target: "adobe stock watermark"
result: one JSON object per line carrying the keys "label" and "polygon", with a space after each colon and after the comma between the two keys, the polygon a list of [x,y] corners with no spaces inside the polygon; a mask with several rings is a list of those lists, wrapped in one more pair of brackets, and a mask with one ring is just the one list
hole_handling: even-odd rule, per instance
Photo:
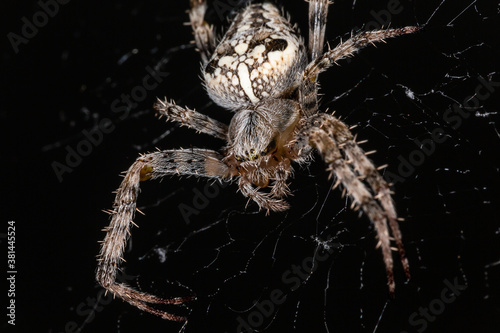
{"label": "adobe stock watermark", "polygon": [[277,307],[285,302],[287,297],[286,293],[298,290],[303,284],[317,269],[320,263],[325,261],[333,254],[335,249],[339,248],[340,244],[334,243],[331,245],[326,245],[326,242],[320,242],[323,244],[315,254],[314,256],[305,258],[300,265],[294,264],[282,274],[282,282],[287,286],[283,288],[277,288],[269,292],[268,297],[260,302],[256,300],[254,308],[246,317],[238,316],[237,320],[239,324],[237,327],[237,333],[252,333],[260,330],[263,326],[267,319],[271,318],[275,313]]}
{"label": "adobe stock watermark", "polygon": [[386,9],[378,10],[380,11],[371,10],[370,15],[375,19],[365,24],[364,24],[362,28],[356,26],[353,31],[357,32],[361,30],[366,31],[377,30],[388,27],[392,20],[393,15],[397,15],[401,13],[404,9],[399,0],[390,0],[387,4]]}
{"label": "adobe stock watermark", "polygon": [[193,188],[192,191],[194,195],[192,201],[191,205],[183,203],[179,204],[178,207],[186,224],[190,224],[190,217],[193,215],[197,215],[203,210],[209,206],[210,200],[216,197],[220,194],[221,189],[225,188],[231,183],[227,182],[220,182],[216,181],[211,183],[206,183],[203,189],[203,192],[197,188]]}
{"label": "adobe stock watermark", "polygon": [[[452,284],[447,278],[443,282],[446,287],[442,289],[439,297],[432,300],[429,303],[426,307],[421,307],[410,315],[408,320],[409,324],[415,328],[420,333],[424,332],[428,327],[429,323],[434,322],[437,318],[440,315],[445,311],[447,306],[455,301],[461,295],[463,291],[467,289],[467,285],[458,283],[458,277],[455,277]],[[401,333],[409,333],[406,331],[401,331]]]}
{"label": "adobe stock watermark", "polygon": [[[101,119],[96,127],[90,130],[83,130],[82,134],[84,138],[77,143],[75,147],[66,144],[65,149],[67,153],[64,161],[52,161],[51,166],[59,182],[62,182],[65,174],[73,172],[82,162],[84,157],[88,156],[93,152],[94,148],[98,146],[103,142],[105,134],[109,134],[114,131],[116,127],[111,119],[107,118]],[[149,92],[155,89],[164,79],[169,73],[159,71],[147,66],[146,69],[147,73],[142,80],[142,84],[138,85],[131,89],[130,94],[122,93],[120,97],[114,100],[111,104],[111,112],[119,114],[119,120],[125,120],[133,109],[137,108],[140,102],[144,101],[147,97]]]}
{"label": "adobe stock watermark", "polygon": [[[352,31],[356,33],[363,31],[371,31],[383,29],[388,27],[392,21],[393,16],[401,13],[404,8],[401,4],[399,0],[390,0],[387,4],[386,9],[382,9],[377,11],[373,10],[370,11],[370,15],[375,19],[364,24],[363,27],[356,26]],[[353,57],[349,57],[343,60],[344,62],[349,63],[353,61]]]}
{"label": "adobe stock watermark", "polygon": [[24,16],[21,18],[22,26],[20,30],[20,35],[13,32],[8,32],[7,37],[15,53],[18,54],[20,50],[19,46],[28,44],[39,32],[39,30],[48,25],[49,19],[55,17],[59,12],[60,6],[68,4],[71,0],[40,0],[36,3],[40,9],[32,15],[31,20]]}
{"label": "adobe stock watermark", "polygon": [[[384,173],[384,177],[387,182],[394,185],[398,183],[403,182],[415,173],[417,167],[421,166],[436,150],[437,145],[445,142],[448,138],[445,129],[438,127],[431,132],[430,138],[422,140],[415,139],[414,142],[418,148],[414,150],[406,157],[399,155],[398,158],[399,164],[397,169],[398,173],[393,173],[388,170]],[[482,77],[478,77],[479,84],[476,86],[474,95],[466,96],[461,105],[455,103],[446,110],[443,114],[443,120],[456,131],[462,125],[464,120],[468,118],[479,109],[481,103],[488,99],[494,91],[500,87],[500,82],[496,82],[492,80],[487,81]]]}

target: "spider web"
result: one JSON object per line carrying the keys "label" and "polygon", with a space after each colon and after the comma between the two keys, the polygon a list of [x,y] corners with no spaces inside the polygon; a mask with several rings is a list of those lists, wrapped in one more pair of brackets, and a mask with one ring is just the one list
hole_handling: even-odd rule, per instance
{"label": "spider web", "polygon": [[[160,320],[119,302],[112,303],[92,321],[80,321],[82,331],[94,331],[106,326],[108,331],[129,332],[148,326],[148,331],[223,332],[418,332],[471,331],[492,332],[498,327],[500,262],[499,175],[500,130],[498,121],[499,57],[498,29],[500,4],[486,1],[426,1],[400,2],[350,0],[336,2],[330,9],[327,39],[333,47],[353,31],[391,22],[391,26],[424,25],[423,31],[363,50],[360,54],[321,75],[322,110],[334,111],[346,124],[358,126],[353,130],[360,140],[369,140],[361,147],[378,152],[370,156],[377,166],[388,164],[383,175],[394,183],[394,198],[398,214],[405,219],[401,227],[413,277],[406,284],[400,263],[395,259],[396,299],[388,299],[384,266],[370,221],[350,209],[350,202],[334,189],[320,157],[304,169],[297,168],[290,185],[293,195],[289,199],[291,210],[267,215],[237,192],[237,186],[186,179],[167,179],[160,183],[144,183],[139,201],[140,209],[147,215],[136,218],[141,229],[135,229],[126,256],[126,274],[139,275],[129,284],[158,295],[171,296],[197,294],[197,301],[169,310],[190,316],[186,326]],[[72,128],[64,138],[56,138],[43,146],[43,153],[50,156],[61,154],[62,146],[76,144],[82,137],[81,130],[95,128],[101,118],[110,118],[117,128],[82,169],[104,158],[109,171],[99,189],[107,193],[118,186],[117,171],[126,169],[140,152],[183,147],[220,148],[224,143],[153,118],[151,107],[156,95],[162,95],[228,123],[231,115],[213,104],[205,94],[199,79],[199,61],[192,44],[185,43],[191,38],[189,30],[177,28],[186,20],[185,6],[169,4],[159,11],[152,4],[113,8],[124,18],[130,13],[137,21],[155,11],[151,27],[130,33],[138,45],[133,49],[122,40],[113,43],[113,58],[118,60],[101,80],[90,84],[75,107],[81,111],[75,114],[62,113],[60,123]],[[162,84],[124,118],[105,110],[122,91],[128,92],[144,77],[146,65],[169,73]],[[234,7],[234,1],[216,1],[208,15],[218,26],[225,24],[226,9]],[[303,32],[307,30],[306,3],[284,4]],[[444,302],[443,290],[456,283],[453,301]]]}

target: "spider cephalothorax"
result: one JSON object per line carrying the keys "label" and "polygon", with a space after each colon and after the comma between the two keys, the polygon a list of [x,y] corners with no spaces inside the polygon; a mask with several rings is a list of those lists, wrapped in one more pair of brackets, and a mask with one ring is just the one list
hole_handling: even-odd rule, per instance
{"label": "spider cephalothorax", "polygon": [[201,54],[204,83],[210,98],[222,107],[235,112],[229,126],[190,109],[180,107],[167,100],[159,100],[155,107],[161,115],[201,132],[228,142],[219,152],[205,149],[167,150],[143,155],[131,166],[117,192],[111,222],[102,246],[97,273],[99,283],[118,296],[141,309],[171,320],[184,321],[184,317],[171,314],[155,308],[152,304],[181,304],[194,298],[187,297],[165,299],[141,292],[115,280],[135,212],[140,181],[159,178],[169,175],[186,175],[216,179],[223,181],[236,180],[243,195],[251,199],[268,212],[285,210],[289,207],[283,198],[289,193],[287,182],[292,170],[291,161],[300,164],[309,158],[315,149],[322,157],[339,185],[343,186],[353,203],[352,207],[363,211],[375,226],[386,269],[390,295],[394,293],[393,261],[390,237],[392,232],[406,275],[409,279],[409,268],[404,250],[389,186],[355,140],[347,125],[334,116],[320,111],[318,107],[318,74],[342,59],[352,55],[365,46],[384,39],[417,31],[417,27],[362,32],[323,53],[324,33],[329,0],[309,0],[309,43],[307,49],[296,27],[271,3],[251,4],[239,13],[217,46],[212,27],[203,19],[207,8],[206,0],[191,0],[190,19],[197,46]]}
{"label": "spider cephalothorax", "polygon": [[281,151],[284,145],[289,142],[293,135],[294,130],[300,118],[300,106],[296,102],[289,100],[272,99],[259,104],[255,109],[246,109],[238,111],[233,117],[229,126],[228,140],[229,146],[238,160],[243,161],[253,161],[268,154],[277,150]]}

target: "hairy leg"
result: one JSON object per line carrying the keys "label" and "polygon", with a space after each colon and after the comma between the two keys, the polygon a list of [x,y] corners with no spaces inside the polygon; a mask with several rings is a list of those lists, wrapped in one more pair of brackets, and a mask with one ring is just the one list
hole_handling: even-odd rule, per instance
{"label": "hairy leg", "polygon": [[315,81],[318,74],[332,66],[337,61],[351,56],[363,48],[376,42],[384,41],[385,39],[411,33],[418,31],[421,28],[412,26],[402,28],[362,32],[341,43],[334,48],[326,52],[320,57],[313,59],[311,63],[306,67],[304,77],[311,81]]}
{"label": "hairy leg", "polygon": [[177,105],[172,101],[170,102],[167,100],[162,101],[158,99],[158,100],[154,107],[158,112],[160,116],[165,116],[170,120],[179,122],[181,125],[186,126],[200,132],[211,135],[220,139],[225,140],[227,139],[228,126],[203,114],[197,112],[188,108],[183,108]]}
{"label": "hairy leg", "polygon": [[345,153],[349,161],[352,161],[352,165],[358,176],[367,182],[384,211],[388,219],[391,232],[394,237],[405,273],[408,279],[410,278],[409,266],[402,241],[402,237],[397,220],[398,219],[391,194],[390,187],[380,174],[372,162],[367,158],[366,154],[358,145],[355,141],[351,132],[345,124],[331,115],[323,114],[322,117],[327,119],[323,124],[322,128],[336,141],[339,146]]}
{"label": "hairy leg", "polygon": [[311,60],[315,59],[323,54],[324,41],[328,10],[328,6],[332,3],[328,0],[309,0],[309,55]]}
{"label": "hairy leg", "polygon": [[126,284],[117,282],[117,273],[119,269],[126,244],[130,234],[131,225],[135,214],[137,198],[140,190],[139,185],[140,181],[159,178],[169,175],[201,176],[211,178],[221,178],[228,177],[228,167],[221,162],[222,156],[217,152],[200,149],[192,150],[170,150],[157,152],[141,156],[134,162],[127,172],[117,192],[111,215],[111,222],[105,230],[106,235],[101,247],[96,276],[97,281],[110,292],[142,310],[146,311],[166,319],[176,321],[186,321],[184,317],[168,313],[154,308],[149,304],[180,304],[192,300],[191,296],[166,299],[135,290]]}
{"label": "hairy leg", "polygon": [[206,0],[190,0],[190,9],[189,14],[190,20],[195,38],[195,42],[201,55],[203,65],[207,64],[216,46],[214,33],[213,31],[213,27],[206,22],[204,18],[207,7]]}
{"label": "hairy leg", "polygon": [[[363,151],[357,146],[351,133],[347,127],[332,115],[320,114],[309,119],[298,134],[294,149],[299,156],[302,151],[306,151],[307,144],[316,147],[329,167],[329,171],[337,178],[336,186],[342,184],[353,202],[353,208],[356,210],[361,208],[368,217],[375,227],[381,248],[387,275],[390,295],[394,294],[395,286],[393,274],[393,261],[390,241],[389,226],[398,245],[401,262],[409,279],[409,268],[402,243],[402,237],[395,217],[396,215],[388,187],[373,165],[366,157]],[[364,176],[368,188],[359,175]],[[346,154],[347,160],[342,154],[342,149]],[[368,168],[366,163],[371,164]],[[358,147],[353,149],[352,145]],[[374,176],[375,172],[379,176]],[[363,157],[358,156],[360,153]]]}
{"label": "hairy leg", "polygon": [[277,198],[282,198],[290,195],[290,191],[287,184],[287,181],[290,176],[291,172],[290,160],[286,159],[283,160],[277,165],[275,174],[274,179],[270,193],[272,197]]}
{"label": "hairy leg", "polygon": [[[309,43],[308,48],[310,60],[315,60],[323,55],[325,32],[328,10],[328,6],[332,3],[328,0],[309,0]],[[310,116],[318,111],[318,86],[315,79],[309,79],[304,81],[299,90],[299,100],[302,106],[302,111],[305,116]]]}
{"label": "hairy leg", "polygon": [[288,203],[280,199],[273,198],[270,194],[261,192],[256,188],[247,180],[243,177],[241,177],[238,184],[239,188],[243,195],[249,198],[258,204],[260,209],[266,209],[268,214],[270,210],[273,211],[286,211],[289,207]]}

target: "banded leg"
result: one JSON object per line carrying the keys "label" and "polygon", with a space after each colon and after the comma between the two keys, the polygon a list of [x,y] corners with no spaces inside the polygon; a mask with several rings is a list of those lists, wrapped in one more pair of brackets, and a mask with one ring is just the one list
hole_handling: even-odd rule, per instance
{"label": "banded leg", "polygon": [[287,181],[289,178],[291,173],[290,164],[290,160],[283,160],[277,165],[276,169],[275,176],[270,193],[273,198],[282,198],[290,195],[290,190],[288,186]]}
{"label": "banded leg", "polygon": [[328,0],[309,0],[309,55],[311,60],[315,59],[323,54],[324,41],[328,10],[328,6],[332,3]]}
{"label": "banded leg", "polygon": [[201,149],[193,150],[171,150],[156,152],[139,157],[128,170],[116,194],[110,225],[105,229],[106,235],[101,247],[96,276],[97,281],[110,292],[142,310],[172,321],[186,321],[185,317],[172,314],[154,308],[151,304],[181,304],[194,299],[192,296],[171,298],[166,299],[138,291],[123,283],[117,282],[117,275],[127,241],[130,235],[130,228],[135,214],[137,198],[140,190],[139,185],[140,181],[159,178],[169,175],[176,175],[201,176],[211,178],[228,177],[228,167],[221,162],[222,156],[217,152]]}
{"label": "banded leg", "polygon": [[207,64],[216,46],[215,38],[214,34],[213,27],[206,22],[204,18],[206,13],[207,5],[206,0],[190,0],[190,9],[189,14],[190,20],[195,38],[196,45],[201,55],[203,65]]}
{"label": "banded leg", "polygon": [[273,211],[284,211],[289,209],[289,205],[284,200],[278,199],[273,198],[270,194],[261,192],[253,186],[251,182],[247,180],[242,176],[239,181],[239,188],[243,195],[247,197],[257,203],[260,209],[266,209],[268,214],[270,210]]}
{"label": "banded leg", "polygon": [[[375,194],[374,196],[359,177],[361,168],[367,163],[371,165],[370,170],[379,174],[358,146],[359,152],[347,151],[346,145],[352,144],[357,146],[348,128],[331,115],[322,114],[310,119],[297,136],[297,144],[294,150],[298,152],[308,144],[316,148],[329,166],[329,170],[336,176],[337,182],[335,186],[342,184],[347,193],[353,201],[352,208],[356,210],[361,208],[368,217],[375,227],[381,248],[386,270],[390,295],[394,295],[395,285],[393,271],[393,261],[388,226],[388,222],[400,250],[400,259],[409,279],[409,268],[402,244],[401,235],[395,217],[395,211],[389,193],[385,194],[375,182],[381,180],[371,177],[365,180]],[[346,161],[340,150],[345,150],[347,156],[350,160]],[[360,161],[357,155],[360,151],[363,156]],[[390,205],[385,201],[390,200]],[[382,180],[383,184],[388,185]]]}
{"label": "banded leg", "polygon": [[318,85],[316,80],[308,80],[307,78],[299,88],[299,101],[301,106],[301,110],[304,116],[304,117],[308,117],[318,112],[319,108],[318,103]]}
{"label": "banded leg", "polygon": [[[328,6],[332,3],[327,0],[309,0],[309,44],[308,48],[309,54],[309,58],[312,60],[316,59],[323,54],[325,31],[328,11]],[[316,82],[316,78],[313,80],[306,80],[299,91],[299,100],[302,106],[302,111],[305,116],[310,116],[318,111],[318,86]]]}
{"label": "banded leg", "polygon": [[304,77],[314,82],[318,74],[332,66],[337,61],[343,59],[352,55],[368,45],[377,42],[384,41],[385,39],[411,33],[418,31],[421,28],[412,26],[402,28],[383,30],[363,32],[341,43],[334,48],[326,52],[320,57],[313,59],[311,63],[306,68]]}
{"label": "banded leg", "polygon": [[348,159],[353,162],[352,165],[358,176],[363,176],[375,195],[375,197],[382,207],[387,217],[391,231],[396,243],[400,257],[407,279],[410,279],[410,275],[409,266],[402,241],[402,237],[397,220],[398,219],[392,198],[389,186],[380,174],[372,162],[367,158],[366,154],[358,145],[355,141],[352,134],[345,124],[336,118],[326,114],[321,115],[325,120],[322,128],[338,143],[340,149],[344,151]]}
{"label": "banded leg", "polygon": [[184,108],[177,106],[174,102],[170,102],[166,100],[162,101],[158,99],[158,100],[154,107],[158,112],[160,116],[165,116],[170,120],[179,122],[181,125],[186,126],[200,132],[211,135],[215,137],[223,140],[227,139],[228,126],[203,114],[197,112],[188,108]]}

